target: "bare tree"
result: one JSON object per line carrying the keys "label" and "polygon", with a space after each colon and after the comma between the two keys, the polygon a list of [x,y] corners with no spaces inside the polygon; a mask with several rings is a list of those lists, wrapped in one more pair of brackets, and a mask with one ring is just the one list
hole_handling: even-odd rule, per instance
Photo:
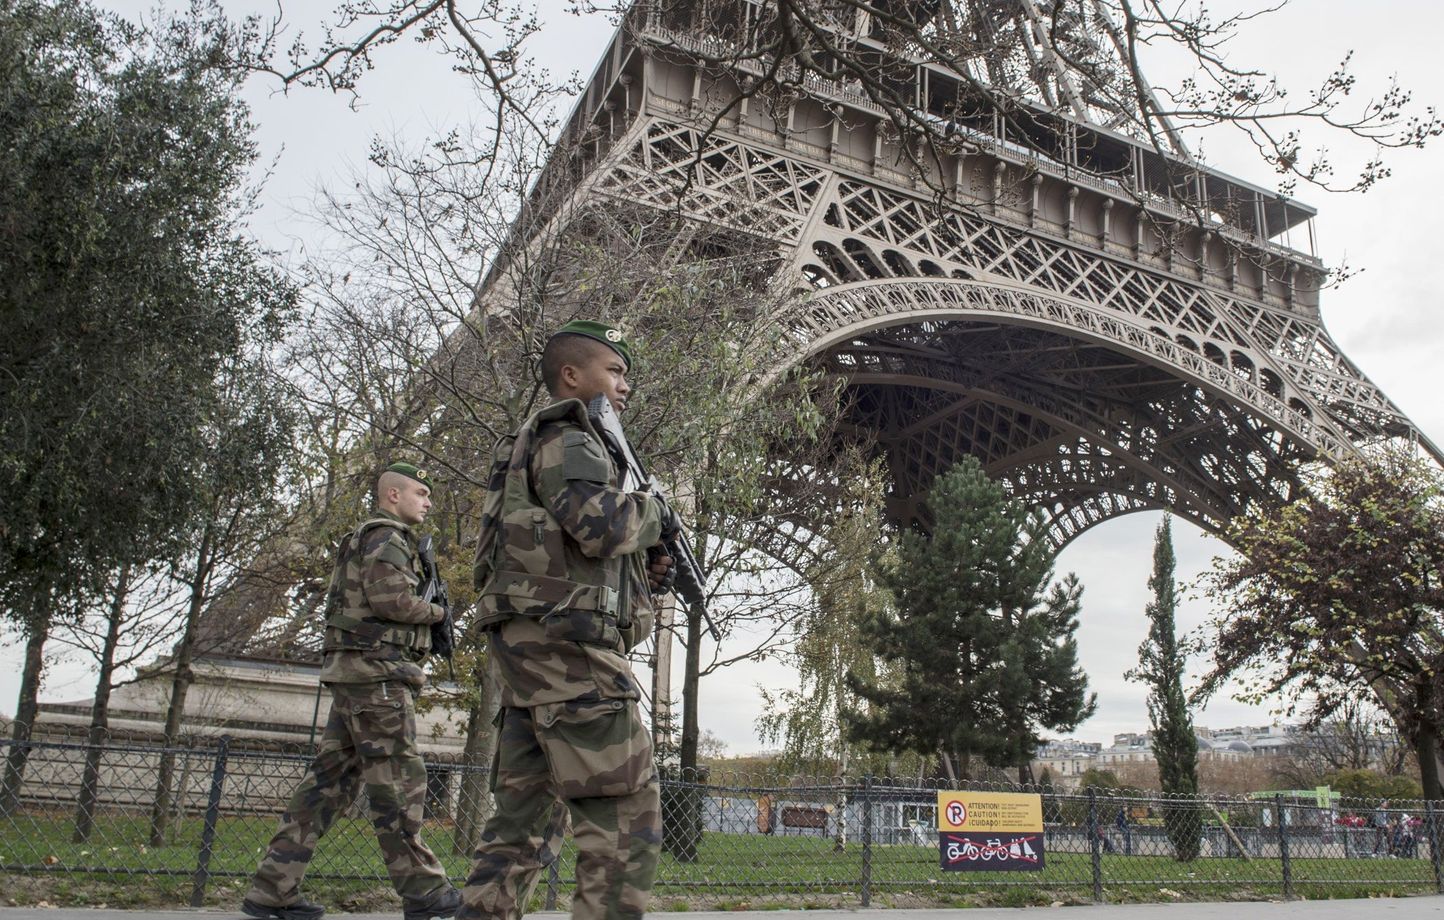
{"label": "bare tree", "polygon": [[197,471],[197,504],[185,528],[186,538],[168,561],[165,573],[181,634],[167,655],[149,669],[147,676],[172,678],[163,731],[164,750],[160,760],[149,830],[151,846],[164,844],[171,813],[175,754],[194,674],[191,668],[196,656],[210,651],[217,638],[200,635],[200,614],[229,586],[250,573],[247,568],[261,555],[265,547],[291,526],[291,517],[283,499],[297,475],[296,429],[298,420],[292,407],[290,386],[285,386],[269,356],[260,352],[230,362],[218,372],[220,398],[209,421],[202,448],[191,460]]}
{"label": "bare tree", "polygon": [[1410,747],[1391,718],[1370,700],[1356,696],[1342,698],[1336,709],[1314,725],[1302,727],[1294,736],[1294,742],[1274,760],[1275,773],[1293,788],[1307,788],[1320,783],[1327,774],[1345,770],[1373,770],[1389,775],[1403,775],[1409,758]]}
{"label": "bare tree", "polygon": [[[570,7],[574,14],[646,31],[659,48],[737,75],[735,92],[717,102],[713,125],[750,100],[782,110],[800,97],[854,98],[881,112],[897,141],[896,153],[927,177],[945,151],[975,143],[979,132],[1054,159],[1072,136],[1065,122],[1093,125],[1142,140],[1157,153],[1163,188],[1179,185],[1193,163],[1188,137],[1219,126],[1238,131],[1276,173],[1286,194],[1300,182],[1333,191],[1366,189],[1389,173],[1382,155],[1390,149],[1422,146],[1442,130],[1434,109],[1415,105],[1408,90],[1394,82],[1362,92],[1348,54],[1313,87],[1288,87],[1261,61],[1240,61],[1233,56],[1234,39],[1250,30],[1265,30],[1284,1],[1220,15],[1205,4],[1187,6],[1151,0],[946,0],[909,4],[872,0],[658,0],[637,4],[585,0]],[[535,96],[556,99],[569,88],[538,67],[528,47],[546,36],[545,25],[520,0],[494,0],[469,6],[454,0],[367,0],[339,5],[318,36],[297,35],[283,52],[279,39],[291,25],[283,16],[252,26],[273,36],[266,50],[244,64],[277,76],[285,86],[313,85],[356,94],[382,48],[409,34],[432,44],[493,104],[488,144],[497,145],[512,123],[533,124]],[[1175,86],[1153,86],[1146,77],[1144,61],[1167,60],[1188,77]],[[1126,164],[1108,163],[1100,151],[1088,167],[1097,173],[1121,172]],[[1364,151],[1356,160],[1341,164],[1334,149],[1341,142]]]}

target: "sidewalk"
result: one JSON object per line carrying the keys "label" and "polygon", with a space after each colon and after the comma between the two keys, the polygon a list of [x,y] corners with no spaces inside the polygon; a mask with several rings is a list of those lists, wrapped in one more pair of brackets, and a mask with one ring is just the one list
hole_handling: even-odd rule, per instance
{"label": "sidewalk", "polygon": [[[1444,920],[1444,896],[1427,896],[1411,898],[1274,902],[1216,902],[1173,904],[1136,904],[1022,908],[839,910],[792,911],[652,913],[657,919],[671,916],[687,920],[1031,920],[1056,917],[1061,920],[1236,920],[1241,914],[1252,920],[1356,920],[1366,917],[1370,920]],[[199,910],[105,910],[74,908],[16,908],[0,908],[0,920],[134,920],[141,917],[161,920],[244,920],[239,911]],[[400,910],[389,913],[327,913],[325,917],[337,920],[399,920]],[[528,915],[539,920],[563,920],[568,914],[539,912]]]}

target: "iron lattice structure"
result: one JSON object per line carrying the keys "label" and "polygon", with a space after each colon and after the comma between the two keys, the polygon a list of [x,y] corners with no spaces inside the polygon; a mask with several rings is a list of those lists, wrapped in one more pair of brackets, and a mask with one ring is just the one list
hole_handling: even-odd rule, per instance
{"label": "iron lattice structure", "polygon": [[[1339,458],[1386,440],[1412,440],[1438,459],[1441,454],[1331,340],[1317,310],[1324,267],[1315,256],[1291,245],[1295,236],[1312,240],[1313,209],[1195,164],[1184,151],[1138,139],[1137,101],[1152,92],[1130,80],[1104,3],[1085,4],[1067,64],[1036,37],[1046,18],[1032,0],[951,5],[956,21],[971,23],[978,51],[959,72],[868,42],[866,22],[842,24],[857,55],[889,53],[890,75],[903,74],[921,115],[946,122],[951,144],[924,157],[910,156],[890,110],[855,87],[800,75],[788,92],[763,100],[746,92],[765,61],[747,53],[750,22],[766,8],[745,2],[635,8],[611,42],[565,130],[563,146],[581,152],[542,174],[538,198],[564,190],[575,213],[616,201],[650,204],[703,225],[765,236],[783,252],[781,282],[805,292],[801,306],[778,320],[784,345],[777,362],[808,360],[846,378],[851,424],[870,433],[886,452],[894,484],[889,510],[900,521],[915,519],[931,478],[968,452],[1047,518],[1057,546],[1112,516],[1165,507],[1215,533],[1250,504],[1286,502],[1297,493],[1300,461]],[[1017,118],[976,112],[979,81],[1004,88],[1045,132],[1017,142]]]}
{"label": "iron lattice structure", "polygon": [[[639,205],[656,209],[684,259],[688,236],[742,234],[778,252],[776,283],[797,291],[796,307],[777,317],[776,372],[802,360],[840,376],[847,383],[846,423],[884,450],[893,482],[888,511],[897,522],[928,521],[920,500],[936,474],[971,452],[1018,497],[1043,514],[1058,548],[1096,524],[1131,511],[1166,508],[1213,533],[1250,505],[1283,503],[1298,494],[1300,462],[1339,459],[1385,441],[1411,442],[1443,463],[1444,456],[1339,349],[1322,325],[1318,305],[1325,268],[1311,252],[1313,209],[1197,164],[1167,121],[1139,114],[1155,97],[1128,63],[1107,0],[944,0],[896,7],[916,19],[918,40],[948,51],[952,65],[884,33],[851,3],[804,2],[839,48],[869,67],[887,92],[773,63],[766,48],[776,11],[767,0],[651,0],[625,16],[567,122],[508,252],[570,232],[584,234],[623,221]],[[269,639],[256,630],[285,601],[265,585],[205,617],[222,646],[281,655],[315,617],[299,610]],[[478,291],[482,311],[507,301],[508,263],[493,264]],[[779,522],[778,557],[806,557],[807,521]],[[935,128],[927,151],[899,128],[899,102],[914,125]],[[769,93],[755,91],[770,72]]]}

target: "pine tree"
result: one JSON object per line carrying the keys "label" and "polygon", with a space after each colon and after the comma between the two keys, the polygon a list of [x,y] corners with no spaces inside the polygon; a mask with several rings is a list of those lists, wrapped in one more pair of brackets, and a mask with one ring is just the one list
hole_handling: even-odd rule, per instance
{"label": "pine tree", "polygon": [[1041,742],[1039,730],[1070,731],[1095,711],[1096,697],[1086,692],[1086,677],[1077,665],[1076,630],[1082,588],[1072,575],[1053,585],[1052,553],[1040,524],[990,480],[975,458],[968,457],[937,478],[927,500],[933,523],[929,533],[907,532],[899,537],[894,560],[879,567],[878,581],[894,597],[897,609],[872,612],[863,619],[862,630],[891,679],[883,683],[854,672],[849,680],[855,692],[870,705],[865,713],[848,714],[848,736],[878,749],[939,756],[950,779],[965,779],[973,756],[995,767],[1019,766],[1031,760]]}
{"label": "pine tree", "polygon": [[[1198,791],[1197,766],[1197,741],[1182,682],[1186,661],[1176,639],[1175,618],[1177,603],[1174,554],[1170,519],[1166,517],[1157,530],[1153,555],[1153,570],[1148,583],[1153,596],[1145,609],[1150,622],[1149,636],[1139,647],[1139,664],[1125,676],[1150,687],[1147,706],[1152,732],[1152,748],[1158,765],[1161,788],[1166,793],[1193,797]],[[1182,803],[1164,807],[1165,826],[1177,859],[1191,862],[1200,852],[1201,822],[1195,805]]]}

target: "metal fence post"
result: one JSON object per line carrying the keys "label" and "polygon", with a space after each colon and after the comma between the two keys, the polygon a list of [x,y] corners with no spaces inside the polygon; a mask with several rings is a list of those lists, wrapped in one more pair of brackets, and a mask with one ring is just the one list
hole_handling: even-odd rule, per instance
{"label": "metal fence post", "polygon": [[197,908],[203,906],[209,875],[209,865],[212,854],[226,772],[230,735],[222,735],[219,740],[216,753],[213,775],[205,817],[189,906]]}
{"label": "metal fence post", "polygon": [[1293,889],[1292,869],[1283,797],[1280,793],[1275,795],[1276,814],[1276,822],[1282,870],[1283,899],[1292,900],[1294,896]]}
{"label": "metal fence post", "polygon": [[1103,903],[1103,888],[1101,850],[1101,842],[1099,834],[1096,787],[1088,786],[1088,812],[1087,823],[1090,845],[1093,897],[1096,903]]}
{"label": "metal fence post", "polygon": [[1426,832],[1428,836],[1430,851],[1430,858],[1435,879],[1436,889],[1439,893],[1444,894],[1444,863],[1441,863],[1441,855],[1439,849],[1439,836],[1437,826],[1437,813],[1432,800],[1426,800],[1425,804],[1426,814]]}
{"label": "metal fence post", "polygon": [[555,911],[557,904],[559,884],[560,840],[556,841],[557,851],[548,867],[547,886],[544,909],[548,911]]}
{"label": "metal fence post", "polygon": [[862,827],[861,904],[862,908],[869,908],[871,903],[873,822],[872,787],[873,777],[869,774],[864,776],[862,791],[859,797],[862,808]]}

